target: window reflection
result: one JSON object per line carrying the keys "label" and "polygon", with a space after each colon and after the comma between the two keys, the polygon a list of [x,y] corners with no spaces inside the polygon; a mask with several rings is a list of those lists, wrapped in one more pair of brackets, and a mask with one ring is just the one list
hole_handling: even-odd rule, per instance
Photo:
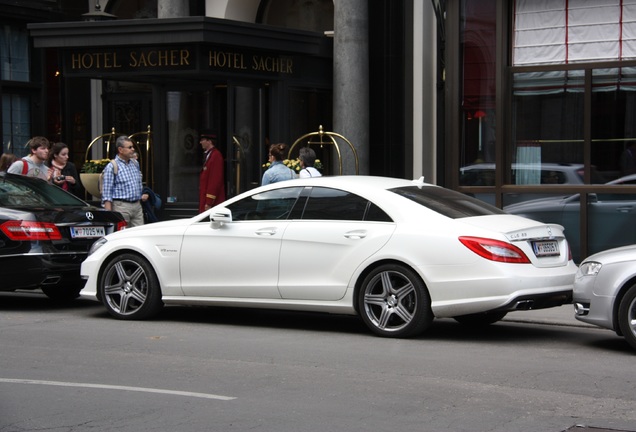
{"label": "window reflection", "polygon": [[636,226],[634,222],[636,215],[636,194],[603,193],[588,194],[588,254],[592,254],[603,250],[636,243]]}
{"label": "window reflection", "polygon": [[[525,185],[530,184],[551,184],[582,183],[582,176],[569,174],[575,174],[583,168],[583,111],[584,107],[583,78],[583,71],[549,71],[545,72],[519,73],[513,75],[513,122],[512,126],[514,141],[511,150],[511,184]],[[551,177],[553,171],[559,178]],[[555,169],[567,165],[567,169]],[[548,164],[555,164],[554,169]]]}
{"label": "window reflection", "polygon": [[591,161],[608,180],[612,180],[622,176],[636,173],[636,124],[634,120],[636,116],[636,67],[623,67],[608,69],[593,69],[592,74],[592,140]]}

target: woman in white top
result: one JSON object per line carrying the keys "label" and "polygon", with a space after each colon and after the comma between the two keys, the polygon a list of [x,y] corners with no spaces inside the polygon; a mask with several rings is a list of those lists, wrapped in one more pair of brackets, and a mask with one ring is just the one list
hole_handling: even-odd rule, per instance
{"label": "woman in white top", "polygon": [[299,150],[299,157],[301,168],[302,168],[299,174],[299,178],[320,177],[321,174],[314,166],[316,158],[315,151],[308,147],[304,147]]}

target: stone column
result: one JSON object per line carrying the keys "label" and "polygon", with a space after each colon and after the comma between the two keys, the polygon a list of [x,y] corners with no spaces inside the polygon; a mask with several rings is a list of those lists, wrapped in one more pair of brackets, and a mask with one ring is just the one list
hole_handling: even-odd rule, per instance
{"label": "stone column", "polygon": [[[368,0],[334,0],[334,51],[333,108],[334,126],[333,131],[346,137],[355,147],[358,155],[359,169],[359,174],[369,174],[369,83],[368,28]],[[343,163],[343,174],[355,174],[355,162],[351,151],[346,143],[339,143],[342,149]]]}
{"label": "stone column", "polygon": [[189,0],[158,0],[157,7],[158,5],[158,18],[170,18],[185,17],[189,16]]}

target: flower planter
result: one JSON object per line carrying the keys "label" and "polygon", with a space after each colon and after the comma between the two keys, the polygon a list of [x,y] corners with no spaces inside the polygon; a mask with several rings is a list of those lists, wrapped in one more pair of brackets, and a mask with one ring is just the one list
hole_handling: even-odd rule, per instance
{"label": "flower planter", "polygon": [[93,196],[94,199],[101,199],[101,192],[99,189],[99,181],[100,173],[80,173],[80,179],[84,188],[89,194]]}

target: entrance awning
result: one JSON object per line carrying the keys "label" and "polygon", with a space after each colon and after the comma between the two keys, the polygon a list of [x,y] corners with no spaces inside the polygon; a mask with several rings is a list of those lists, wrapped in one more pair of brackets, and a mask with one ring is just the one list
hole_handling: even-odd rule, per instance
{"label": "entrance awning", "polygon": [[58,48],[62,55],[62,71],[65,77],[79,77],[105,79],[120,79],[161,78],[174,73],[192,77],[197,75],[206,76],[218,74],[264,79],[299,79],[326,84],[330,83],[332,75],[333,40],[320,33],[205,17],[186,17],[184,18],[117,20],[107,21],[39,23],[28,26],[36,48]]}

